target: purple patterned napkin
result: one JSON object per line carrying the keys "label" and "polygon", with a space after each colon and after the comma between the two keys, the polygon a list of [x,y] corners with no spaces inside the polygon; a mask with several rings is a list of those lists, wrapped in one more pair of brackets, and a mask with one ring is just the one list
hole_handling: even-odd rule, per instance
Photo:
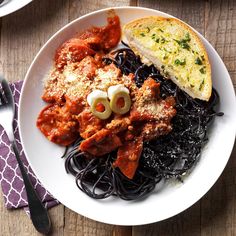
{"label": "purple patterned napkin", "polygon": [[[24,185],[20,170],[14,155],[9,146],[9,141],[7,136],[5,132],[0,125],[0,182],[2,189],[3,195],[5,202],[5,206],[9,209],[20,208],[24,207],[24,208],[28,214],[28,206],[26,194]],[[17,115],[20,93],[22,85],[22,81],[10,84],[10,86],[14,97],[16,109],[16,114],[13,125],[15,138],[18,146],[21,159],[22,160],[32,183],[42,201],[47,209],[60,203],[44,188],[35,175],[32,170],[28,163],[22,148],[19,135]]]}

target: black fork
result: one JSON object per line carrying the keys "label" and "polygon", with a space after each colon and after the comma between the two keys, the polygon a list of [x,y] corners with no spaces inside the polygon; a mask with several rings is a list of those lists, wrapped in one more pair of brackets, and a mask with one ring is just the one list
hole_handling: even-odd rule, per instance
{"label": "black fork", "polygon": [[20,158],[19,152],[14,138],[13,129],[13,121],[15,112],[15,108],[13,96],[9,86],[6,80],[0,76],[0,124],[5,130],[8,136],[12,149],[15,154],[22,176],[24,183],[28,201],[28,205],[32,222],[37,231],[44,234],[48,234],[51,229],[51,222],[47,211],[43,205],[31,183],[26,172],[23,164]]}

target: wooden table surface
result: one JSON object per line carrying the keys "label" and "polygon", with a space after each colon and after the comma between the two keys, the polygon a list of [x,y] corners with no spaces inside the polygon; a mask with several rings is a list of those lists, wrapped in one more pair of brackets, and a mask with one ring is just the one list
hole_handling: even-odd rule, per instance
{"label": "wooden table surface", "polygon": [[[162,0],[118,0],[116,1],[104,0],[36,0],[24,8],[14,13],[0,19],[0,70],[10,82],[23,79],[30,64],[37,52],[42,46],[56,31],[69,22],[76,18],[92,11],[107,7],[131,5],[147,7],[160,10],[178,17],[188,23],[204,35],[207,39],[216,49],[222,58],[228,69],[235,88],[236,86],[236,0]],[[190,208],[176,216],[161,222],[142,226],[126,227],[105,224],[94,221],[77,214],[62,205],[55,207],[49,211],[53,226],[53,230],[52,235],[91,235],[95,236],[116,235],[132,236],[154,235],[166,235],[207,236],[211,235],[216,236],[223,236],[236,235],[236,149],[235,147],[225,170],[211,190],[199,201]],[[16,210],[10,211],[5,209],[2,195],[0,195],[0,236],[13,235],[11,236],[39,235],[32,225],[30,220],[23,210]]]}

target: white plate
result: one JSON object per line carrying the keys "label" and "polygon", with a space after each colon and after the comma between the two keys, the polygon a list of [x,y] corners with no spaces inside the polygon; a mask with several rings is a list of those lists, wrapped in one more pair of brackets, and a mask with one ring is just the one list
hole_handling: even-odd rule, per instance
{"label": "white plate", "polygon": [[1,7],[0,5],[0,17],[7,15],[16,11],[28,4],[33,0],[5,0],[4,5],[3,3]]}
{"label": "white plate", "polygon": [[[66,40],[74,36],[75,33],[81,30],[89,28],[93,25],[100,26],[106,24],[107,13],[108,9],[104,9],[84,16],[72,22],[64,27],[53,36],[42,48],[32,63],[26,75],[22,92],[20,103],[19,118],[21,138],[26,155],[35,173],[46,188],[64,205],[78,213],[85,216],[98,221],[112,224],[125,225],[137,225],[155,222],[168,218],[181,212],[189,207],[201,198],[212,186],[216,181],[222,172],[228,160],[233,147],[236,130],[236,104],[234,91],[230,77],[224,64],[215,50],[200,34],[208,52],[212,67],[213,86],[218,90],[221,98],[219,110],[225,112],[224,116],[216,119],[210,135],[210,140],[204,149],[202,156],[200,161],[192,172],[186,179],[184,184],[170,184],[161,191],[152,193],[146,200],[130,202],[113,198],[102,200],[94,200],[83,193],[77,188],[74,178],[66,173],[64,166],[64,160],[60,158],[63,151],[60,147],[49,142],[40,132],[35,125],[37,117],[40,111],[45,105],[41,98],[43,87],[41,82],[52,66],[55,50]],[[162,12],[150,9],[131,7],[114,8],[121,20],[121,24],[140,17],[151,15],[170,16]]]}

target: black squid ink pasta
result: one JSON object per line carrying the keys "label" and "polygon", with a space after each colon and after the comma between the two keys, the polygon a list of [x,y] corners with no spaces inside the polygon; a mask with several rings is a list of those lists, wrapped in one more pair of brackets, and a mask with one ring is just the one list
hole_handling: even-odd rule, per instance
{"label": "black squid ink pasta", "polygon": [[65,160],[65,166],[67,173],[74,175],[78,188],[91,197],[97,199],[102,199],[113,195],[125,200],[136,200],[144,197],[154,190],[157,184],[162,181],[170,178],[182,181],[182,177],[191,170],[200,158],[201,151],[208,139],[208,134],[209,128],[215,116],[222,116],[223,112],[216,112],[215,110],[219,101],[219,96],[214,87],[212,93],[210,100],[207,102],[192,98],[180,89],[169,79],[165,79],[153,65],[149,66],[142,63],[140,59],[125,43],[123,48],[119,49],[112,52],[102,60],[107,64],[113,63],[126,75],[132,72],[135,76],[135,83],[140,88],[146,78],[151,77],[160,83],[160,95],[163,99],[168,96],[174,96],[176,101],[176,115],[172,120],[173,130],[168,134],[151,141],[144,142],[143,149],[135,175],[133,179],[129,179],[120,172],[118,168],[114,168],[112,164],[116,158],[116,153],[115,151],[103,157],[92,158],[88,158],[84,153],[79,151],[78,147],[83,138],[80,138],[72,145],[64,156]]}

